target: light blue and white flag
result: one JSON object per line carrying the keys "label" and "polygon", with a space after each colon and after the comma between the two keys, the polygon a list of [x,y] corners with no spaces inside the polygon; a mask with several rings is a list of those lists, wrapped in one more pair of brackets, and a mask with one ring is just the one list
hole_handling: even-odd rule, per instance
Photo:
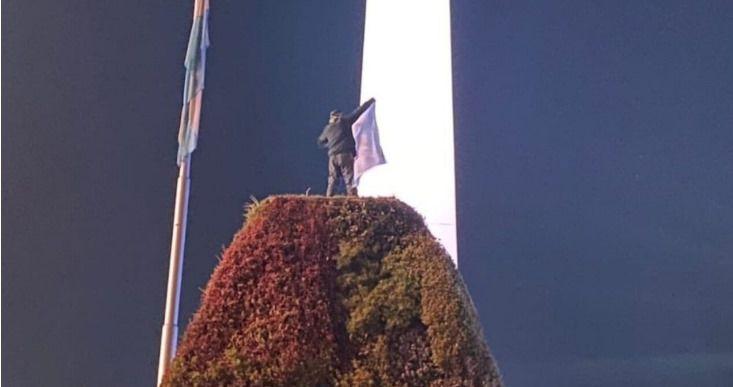
{"label": "light blue and white flag", "polygon": [[386,163],[382,148],[380,144],[378,127],[376,122],[375,107],[376,103],[372,103],[367,109],[352,125],[352,133],[354,137],[356,145],[356,158],[354,164],[354,180],[356,185],[358,185],[360,177],[368,170],[376,166]]}
{"label": "light blue and white flag", "polygon": [[204,84],[206,57],[206,51],[209,45],[208,23],[209,9],[209,0],[197,0],[193,18],[193,23],[184,64],[186,69],[182,111],[178,138],[179,144],[177,161],[178,165],[196,148],[199,128],[199,122],[201,110],[201,100]]}

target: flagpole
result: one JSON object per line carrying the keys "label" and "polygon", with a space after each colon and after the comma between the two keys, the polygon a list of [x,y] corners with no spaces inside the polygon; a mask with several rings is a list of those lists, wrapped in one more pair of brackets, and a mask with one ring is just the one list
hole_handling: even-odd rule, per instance
{"label": "flagpole", "polygon": [[166,301],[164,322],[162,329],[157,385],[161,384],[163,377],[169,366],[176,352],[178,332],[178,324],[180,293],[186,234],[187,217],[190,186],[190,154],[182,162],[179,168],[179,175],[177,181],[174,218]]}
{"label": "flagpole", "polygon": [[[194,94],[192,99],[185,101],[181,116],[181,133],[179,133],[179,171],[177,183],[169,268],[164,319],[161,335],[161,342],[157,382],[158,387],[162,382],[163,378],[170,366],[177,350],[179,306],[185,244],[190,186],[190,173],[191,153],[195,146],[199,123],[203,88],[203,67],[198,75],[198,69],[188,67],[192,65],[189,61],[191,50],[205,49],[208,44],[208,38],[205,24],[197,24],[197,18],[206,17],[204,12],[208,12],[208,0],[195,0],[193,16],[194,20],[190,41],[186,56],[186,86],[183,95],[191,95],[187,93],[193,90]],[[192,46],[193,37],[197,37],[200,47]],[[205,64],[205,53],[201,52],[199,59]],[[203,30],[194,31],[197,26]],[[193,145],[188,141],[193,137]]]}

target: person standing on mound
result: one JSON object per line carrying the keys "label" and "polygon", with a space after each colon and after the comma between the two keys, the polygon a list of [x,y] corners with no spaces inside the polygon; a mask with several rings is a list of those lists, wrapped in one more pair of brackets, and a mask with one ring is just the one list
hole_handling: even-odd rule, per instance
{"label": "person standing on mound", "polygon": [[340,179],[342,179],[344,183],[346,194],[350,196],[357,196],[357,189],[354,180],[354,159],[356,155],[356,146],[352,131],[352,126],[357,119],[376,101],[373,97],[347,115],[343,115],[340,111],[335,110],[330,113],[329,120],[322,133],[318,138],[318,142],[321,147],[328,149],[328,183],[326,192],[326,196],[333,196],[334,190]]}

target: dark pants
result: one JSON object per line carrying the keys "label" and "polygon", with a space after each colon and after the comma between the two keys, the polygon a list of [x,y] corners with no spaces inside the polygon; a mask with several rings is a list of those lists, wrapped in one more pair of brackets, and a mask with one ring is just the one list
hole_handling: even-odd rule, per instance
{"label": "dark pants", "polygon": [[340,177],[343,179],[347,194],[350,196],[357,196],[357,190],[354,184],[354,156],[349,153],[341,153],[329,156],[329,166],[328,183],[326,196],[333,196],[334,190],[338,182]]}

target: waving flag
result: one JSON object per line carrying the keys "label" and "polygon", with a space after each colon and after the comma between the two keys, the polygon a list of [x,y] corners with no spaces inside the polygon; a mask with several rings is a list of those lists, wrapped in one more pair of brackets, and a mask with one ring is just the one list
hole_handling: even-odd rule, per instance
{"label": "waving flag", "polygon": [[186,69],[182,111],[178,138],[179,146],[177,159],[178,165],[196,148],[198,135],[202,93],[204,88],[204,82],[206,58],[206,51],[209,45],[208,25],[209,5],[209,0],[198,0],[194,11],[193,22],[184,64]]}
{"label": "waving flag", "polygon": [[376,124],[375,107],[376,103],[372,103],[367,109],[352,125],[352,131],[356,144],[356,158],[354,164],[354,182],[358,185],[360,177],[369,169],[378,165],[385,164],[386,162],[380,143],[377,122]]}

